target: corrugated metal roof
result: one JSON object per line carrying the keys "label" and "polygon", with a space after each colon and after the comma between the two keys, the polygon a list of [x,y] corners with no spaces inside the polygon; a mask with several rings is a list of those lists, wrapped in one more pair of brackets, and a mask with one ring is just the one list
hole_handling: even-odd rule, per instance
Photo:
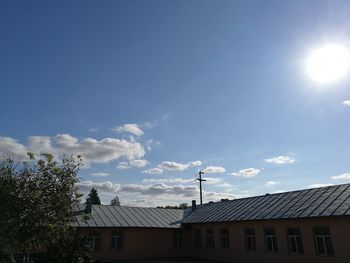
{"label": "corrugated metal roof", "polygon": [[350,215],[350,184],[344,184],[318,188],[302,190],[245,198],[199,205],[195,211],[190,208],[187,209],[182,223],[195,223],[218,222],[236,221],[259,220],[284,219],[293,218],[303,218],[322,217]]}
{"label": "corrugated metal roof", "polygon": [[181,224],[197,223],[239,221],[256,220],[287,219],[338,216],[350,216],[350,184],[332,186],[266,195],[218,202],[213,202],[202,205],[197,205],[197,209],[193,211],[191,206],[185,210],[153,208],[147,208],[120,206],[98,205],[92,205],[91,213],[89,219],[85,221],[83,217],[84,213],[85,205],[80,204],[75,207],[75,215],[71,224],[80,227],[134,227],[157,228],[179,228]]}
{"label": "corrugated metal roof", "polygon": [[75,214],[72,220],[72,225],[78,227],[133,227],[156,228],[180,228],[180,222],[183,217],[183,210],[175,209],[147,208],[120,206],[98,205],[92,205],[91,210],[91,214],[88,214],[88,219],[84,221],[84,213],[85,205],[81,204],[74,207]]}

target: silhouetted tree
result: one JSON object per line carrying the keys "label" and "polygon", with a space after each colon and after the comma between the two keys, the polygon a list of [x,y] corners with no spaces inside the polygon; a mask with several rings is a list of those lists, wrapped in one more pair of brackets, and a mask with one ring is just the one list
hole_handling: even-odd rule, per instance
{"label": "silhouetted tree", "polygon": [[177,206],[169,206],[171,205],[163,206],[157,206],[157,208],[170,209],[179,209],[183,210],[187,208],[188,206],[188,204],[186,203],[182,203]]}
{"label": "silhouetted tree", "polygon": [[120,201],[118,196],[115,197],[111,200],[110,205],[115,206],[120,206]]}
{"label": "silhouetted tree", "polygon": [[46,248],[46,262],[89,262],[89,252],[88,247],[83,238],[78,235],[77,230],[71,226],[70,222],[73,212],[73,206],[78,203],[81,196],[75,185],[78,181],[77,174],[81,165],[81,157],[72,156],[57,162],[51,154],[42,154],[38,157],[28,152],[28,158],[23,161],[15,161],[10,158],[0,160],[0,259],[5,256],[5,262],[13,262],[13,255],[21,255],[22,262],[30,262],[40,248]]}
{"label": "silhouetted tree", "polygon": [[86,201],[85,204],[90,205],[101,205],[101,202],[99,197],[98,194],[97,190],[94,188],[92,188],[87,198],[86,197]]}

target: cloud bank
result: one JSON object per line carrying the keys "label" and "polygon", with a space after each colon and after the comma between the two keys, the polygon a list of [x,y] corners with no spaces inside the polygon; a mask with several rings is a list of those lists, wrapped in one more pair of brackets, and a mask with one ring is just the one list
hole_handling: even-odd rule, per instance
{"label": "cloud bank", "polygon": [[0,153],[7,154],[26,155],[27,152],[42,153],[44,152],[51,153],[57,156],[61,156],[65,154],[80,154],[86,163],[107,163],[114,160],[118,160],[120,158],[125,158],[130,161],[140,159],[144,157],[145,153],[144,147],[139,142],[113,138],[106,138],[99,140],[92,138],[86,138],[79,140],[79,139],[68,134],[59,134],[53,137],[43,136],[31,136],[29,137],[26,145],[20,143],[15,139],[8,137],[0,137]]}
{"label": "cloud bank", "polygon": [[194,161],[186,163],[180,163],[172,161],[165,161],[160,164],[156,167],[146,170],[143,171],[143,173],[148,174],[161,174],[165,171],[163,170],[174,171],[183,171],[192,167],[200,166],[202,163],[203,162],[196,160],[198,161]]}

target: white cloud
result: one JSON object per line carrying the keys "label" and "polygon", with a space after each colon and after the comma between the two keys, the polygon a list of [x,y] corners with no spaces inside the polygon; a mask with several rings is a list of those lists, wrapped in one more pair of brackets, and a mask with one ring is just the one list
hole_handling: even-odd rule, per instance
{"label": "white cloud", "polygon": [[122,185],[118,191],[118,192],[137,193],[144,195],[150,196],[167,195],[174,195],[186,197],[190,197],[195,195],[198,191],[197,187],[193,186],[189,186],[177,185],[173,186],[162,183],[157,183],[153,185],[148,185],[128,184]]}
{"label": "white cloud", "polygon": [[141,129],[137,124],[124,124],[124,125],[111,129],[119,133],[129,133],[133,134],[137,136],[140,136],[144,134],[144,133]]}
{"label": "white cloud", "polygon": [[201,161],[197,161],[189,162],[184,164],[170,161],[165,161],[158,165],[158,168],[165,170],[176,171],[182,171],[192,167],[199,166],[203,163]]}
{"label": "white cloud", "polygon": [[123,169],[128,169],[129,168],[129,164],[126,162],[120,162],[118,163],[116,168],[118,169],[125,170]]}
{"label": "white cloud", "polygon": [[179,163],[171,161],[165,161],[160,164],[156,167],[146,170],[143,171],[143,173],[150,174],[161,174],[165,171],[163,170],[176,171],[183,171],[192,167],[199,166],[203,163],[202,162],[197,160],[198,161],[194,161],[183,164],[184,163]]}
{"label": "white cloud", "polygon": [[279,184],[279,182],[275,181],[268,181],[265,183],[265,187],[271,187],[275,186]]}
{"label": "white cloud", "polygon": [[350,100],[344,100],[343,103],[344,105],[349,106],[350,106]]}
{"label": "white cloud", "polygon": [[163,169],[156,167],[154,168],[153,168],[146,170],[142,171],[142,173],[149,174],[161,174],[163,173]]}
{"label": "white cloud", "polygon": [[238,171],[238,172],[231,173],[231,175],[245,177],[253,177],[259,174],[260,173],[260,169],[252,168],[246,168],[248,169],[243,169]]}
{"label": "white cloud", "polygon": [[277,156],[267,159],[265,159],[266,162],[276,164],[287,164],[294,163],[295,161],[295,159],[291,157],[285,156]]}
{"label": "white cloud", "polygon": [[202,171],[207,174],[216,173],[223,173],[227,170],[226,169],[220,166],[209,166],[207,167]]}
{"label": "white cloud", "polygon": [[[30,136],[28,139],[27,150],[30,151],[37,153],[52,153],[57,155],[61,155],[61,152],[58,153],[53,147],[52,144],[52,140],[50,137],[46,136]],[[58,144],[58,149],[57,149],[59,152],[59,148],[64,148],[66,145],[62,142],[64,138],[63,137],[67,135],[56,135],[56,140]],[[67,142],[70,139],[72,138],[67,138]]]}
{"label": "white cloud", "polygon": [[0,152],[19,154],[24,154],[29,151],[36,153],[48,152],[58,156],[74,154],[80,154],[86,163],[106,163],[123,157],[129,160],[140,159],[145,155],[145,151],[143,147],[139,142],[113,138],[106,138],[99,140],[92,138],[86,138],[79,140],[79,139],[68,134],[59,134],[53,137],[43,136],[29,136],[27,145],[20,144],[14,139],[6,137],[0,137]]}
{"label": "white cloud", "polygon": [[310,188],[317,188],[331,186],[334,184],[330,184],[326,183],[327,184],[321,183],[315,183],[317,184],[312,184],[307,187]]}
{"label": "white cloud", "polygon": [[195,181],[195,179],[176,178],[152,178],[150,179],[143,179],[142,183],[172,183],[183,184],[194,183]]}
{"label": "white cloud", "polygon": [[350,179],[350,173],[345,173],[335,176],[330,177],[335,180],[342,179]]}
{"label": "white cloud", "polygon": [[[157,196],[157,199],[166,197],[169,198],[175,198],[177,201],[180,198],[185,198],[185,200],[189,201],[198,197],[199,193],[199,190],[197,186],[170,185],[163,183],[155,183],[157,184],[149,185],[129,184],[121,185],[117,193],[138,193],[142,195],[149,196]],[[230,199],[238,197],[236,195],[228,193],[208,192],[204,191],[202,196],[209,201],[213,200],[213,201],[222,199],[223,198],[228,198]]]}
{"label": "white cloud", "polygon": [[145,167],[148,163],[148,161],[146,160],[131,160],[130,163],[131,166],[141,168],[141,167]]}
{"label": "white cloud", "polygon": [[100,177],[105,177],[111,175],[108,173],[102,172],[98,172],[96,173],[92,173],[93,176]]}
{"label": "white cloud", "polygon": [[202,162],[198,160],[196,161],[190,162],[187,164],[191,167],[199,166],[202,165]]}
{"label": "white cloud", "polygon": [[148,139],[150,140],[147,140],[144,144],[148,151],[151,151],[153,146],[161,146],[162,144],[161,142],[153,139]]}
{"label": "white cloud", "polygon": [[[194,199],[199,199],[199,190],[197,185],[183,185],[179,184],[175,185],[171,185],[161,182],[147,185],[141,184],[116,184],[109,181],[101,182],[84,181],[77,184],[81,192],[88,193],[93,188],[97,189],[101,198],[105,198],[108,203],[107,195],[116,194],[120,197],[124,204],[133,204],[137,200],[143,200],[138,202],[137,206],[151,206],[168,205],[170,204],[177,205],[184,202],[189,203]],[[231,193],[211,192],[203,191],[203,197],[205,202],[214,201],[218,201],[221,199],[226,198],[231,199],[239,197]]]}
{"label": "white cloud", "polygon": [[213,192],[204,192],[203,195],[204,200],[208,202],[211,201],[220,201],[222,199],[235,199],[240,197],[240,196],[233,194],[229,193]]}
{"label": "white cloud", "polygon": [[5,154],[26,155],[27,150],[26,150],[25,146],[19,143],[18,142],[18,141],[12,138],[8,137],[0,137],[0,153]]}
{"label": "white cloud", "polygon": [[203,183],[206,184],[211,185],[215,185],[222,184],[223,183],[223,179],[219,178],[209,177],[204,177],[205,180],[207,180]]}
{"label": "white cloud", "polygon": [[92,132],[96,132],[100,129],[96,128],[90,128],[89,131]]}
{"label": "white cloud", "polygon": [[[146,183],[167,183],[171,184],[175,183],[180,184],[196,184],[199,182],[194,179],[196,178],[152,178],[150,179],[145,179],[141,182]],[[223,184],[223,179],[219,178],[207,177],[206,176],[204,184],[211,185],[219,185],[223,187],[228,186],[228,184],[226,185]]]}
{"label": "white cloud", "polygon": [[101,182],[83,181],[76,184],[80,191],[84,192],[88,192],[93,188],[97,189],[98,190],[110,193],[115,193],[120,188],[120,184],[115,184],[109,181]]}
{"label": "white cloud", "polygon": [[146,122],[142,125],[144,128],[151,129],[155,127],[156,125],[157,127],[157,122],[156,121],[154,122]]}

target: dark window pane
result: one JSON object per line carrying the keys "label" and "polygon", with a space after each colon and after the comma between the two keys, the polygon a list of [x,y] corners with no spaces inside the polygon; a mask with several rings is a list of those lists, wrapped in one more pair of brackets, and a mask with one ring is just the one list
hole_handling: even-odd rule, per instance
{"label": "dark window pane", "polygon": [[275,235],[275,230],[273,229],[265,229],[265,235]]}
{"label": "dark window pane", "polygon": [[116,241],[115,237],[112,237],[111,240],[111,249],[115,249],[116,247]]}
{"label": "dark window pane", "polygon": [[290,252],[295,253],[297,252],[297,247],[295,238],[291,237],[290,239],[289,237],[290,247]]}
{"label": "dark window pane", "polygon": [[298,253],[302,254],[304,253],[303,248],[302,240],[301,236],[299,237],[297,237],[296,240],[297,247]]}
{"label": "dark window pane", "polygon": [[317,235],[330,235],[330,231],[328,227],[317,227],[315,228],[314,229],[314,234]]}
{"label": "dark window pane", "polygon": [[272,239],[273,241],[273,252],[278,252],[278,248],[277,239],[275,235]]}
{"label": "dark window pane", "polygon": [[318,250],[318,254],[323,255],[327,254],[326,253],[324,242],[324,239],[321,237],[317,237],[316,240]]}
{"label": "dark window pane", "polygon": [[255,237],[256,236],[252,237],[252,250],[254,250],[255,252],[256,248],[256,242]]}
{"label": "dark window pane", "polygon": [[299,228],[288,228],[288,235],[301,235],[301,232]]}
{"label": "dark window pane", "polygon": [[100,251],[100,237],[95,237],[94,244],[94,250],[98,251],[99,249]]}
{"label": "dark window pane", "polygon": [[327,255],[334,255],[334,254],[331,238],[329,237],[325,237],[325,244],[327,252]]}

